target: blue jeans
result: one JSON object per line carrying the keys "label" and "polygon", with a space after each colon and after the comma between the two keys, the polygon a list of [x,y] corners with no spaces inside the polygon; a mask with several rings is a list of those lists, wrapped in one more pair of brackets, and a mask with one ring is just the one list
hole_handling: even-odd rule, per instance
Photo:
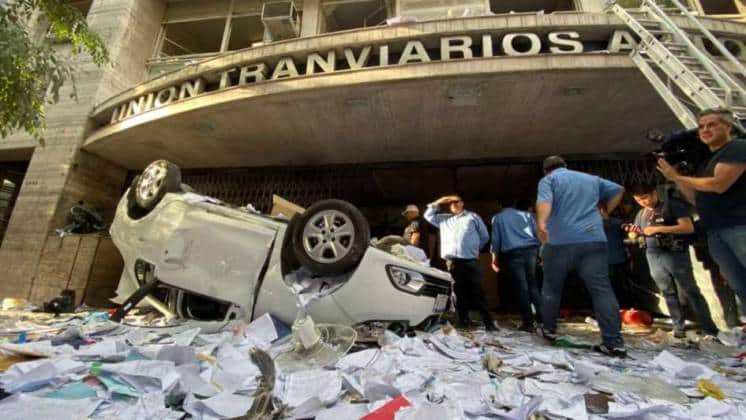
{"label": "blue jeans", "polygon": [[601,331],[603,343],[610,348],[624,348],[624,342],[620,332],[621,326],[618,302],[614,293],[609,279],[608,268],[608,251],[606,242],[590,242],[584,243],[561,245],[546,245],[543,251],[544,267],[544,281],[542,287],[542,309],[543,329],[555,333],[565,279],[570,271],[576,270],[585,283],[591,297],[594,310]]}
{"label": "blue jeans", "polygon": [[718,331],[711,317],[709,307],[697,285],[693,274],[691,260],[687,251],[672,251],[660,249],[649,248],[646,253],[651,276],[662,293],[668,307],[675,331],[683,332],[685,328],[685,319],[679,299],[679,292],[683,295],[697,317],[704,332],[710,335],[717,335]]}
{"label": "blue jeans", "polygon": [[710,254],[715,261],[719,266],[721,272],[731,288],[741,300],[741,304],[746,306],[746,226],[736,226],[709,230],[707,234]]}
{"label": "blue jeans", "polygon": [[534,315],[530,305],[533,304],[536,310],[537,314],[540,314],[540,304],[541,298],[536,277],[536,268],[538,256],[538,247],[528,247],[510,250],[503,254],[505,261],[516,296],[524,325],[534,323]]}

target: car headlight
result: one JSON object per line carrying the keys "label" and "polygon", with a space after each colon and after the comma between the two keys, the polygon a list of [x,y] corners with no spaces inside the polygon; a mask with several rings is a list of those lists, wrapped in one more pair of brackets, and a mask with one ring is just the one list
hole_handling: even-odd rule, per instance
{"label": "car headlight", "polygon": [[398,289],[411,294],[419,294],[421,290],[425,285],[426,282],[424,277],[421,273],[400,267],[394,266],[386,266],[387,273],[393,285]]}

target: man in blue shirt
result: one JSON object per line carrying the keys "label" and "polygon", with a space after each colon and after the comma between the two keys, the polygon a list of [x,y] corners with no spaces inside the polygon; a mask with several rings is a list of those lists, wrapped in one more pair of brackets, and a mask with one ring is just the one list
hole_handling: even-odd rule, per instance
{"label": "man in blue shirt", "polygon": [[610,356],[625,357],[626,351],[620,331],[619,305],[609,281],[607,243],[602,218],[597,207],[599,202],[605,203],[607,211],[612,212],[621,200],[624,190],[620,185],[598,177],[567,169],[565,161],[560,156],[551,156],[543,162],[545,177],[539,182],[537,203],[538,233],[541,241],[546,244],[543,250],[544,272],[544,281],[542,289],[542,313],[543,327],[537,331],[550,341],[556,339],[556,328],[564,283],[568,273],[573,270],[577,271],[589,291],[602,335],[602,345],[593,346],[595,350]]}
{"label": "man in blue shirt", "polygon": [[528,211],[530,203],[524,200],[519,200],[514,206],[506,208],[492,218],[492,238],[491,243],[492,267],[495,272],[500,272],[500,260],[506,266],[515,292],[522,318],[521,331],[535,331],[534,316],[531,306],[532,303],[538,315],[540,311],[540,295],[536,277],[536,269],[540,242],[537,237],[535,216]]}
{"label": "man in blue shirt", "polygon": [[[458,196],[453,195],[443,197],[428,205],[424,217],[427,221],[440,230],[441,250],[441,257],[447,261],[449,270],[455,282],[454,286],[457,300],[457,309],[460,325],[465,326],[470,326],[469,309],[473,308],[479,310],[482,315],[486,330],[492,331],[497,329],[488,308],[482,284],[484,277],[478,259],[480,251],[489,241],[489,234],[483,221],[477,214],[464,210],[464,201]],[[448,205],[450,214],[438,214],[438,208],[443,205]]]}

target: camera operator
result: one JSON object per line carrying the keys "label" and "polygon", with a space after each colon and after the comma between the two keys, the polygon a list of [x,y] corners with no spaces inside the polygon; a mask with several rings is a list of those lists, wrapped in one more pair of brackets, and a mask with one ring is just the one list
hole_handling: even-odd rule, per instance
{"label": "camera operator", "polygon": [[732,132],[737,123],[732,113],[726,109],[703,110],[699,115],[698,135],[700,139],[714,153],[697,177],[683,176],[678,170],[663,159],[658,159],[658,170],[669,180],[673,181],[688,201],[695,204],[703,226],[707,233],[710,254],[720,267],[722,273],[743,304],[746,304],[746,174],[746,140],[732,138]]}
{"label": "camera operator", "polygon": [[670,189],[666,189],[659,195],[654,185],[638,185],[631,188],[631,192],[636,202],[642,207],[635,219],[634,225],[625,227],[633,235],[640,234],[644,236],[644,243],[651,276],[664,296],[673,324],[673,335],[677,338],[685,338],[685,319],[678,293],[682,294],[692,307],[706,335],[716,337],[719,332],[712,319],[709,308],[696,283],[688,250],[695,230],[694,225],[686,204],[681,200],[672,196]]}

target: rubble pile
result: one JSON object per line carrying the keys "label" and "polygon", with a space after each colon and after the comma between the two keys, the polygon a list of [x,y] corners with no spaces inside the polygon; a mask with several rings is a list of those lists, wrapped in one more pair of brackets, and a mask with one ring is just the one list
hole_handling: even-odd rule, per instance
{"label": "rubble pile", "polygon": [[743,338],[735,331],[730,335],[738,346],[702,341],[699,349],[680,348],[647,340],[630,340],[630,358],[615,359],[592,353],[574,338],[566,337],[553,347],[528,333],[506,330],[494,333],[441,328],[434,332],[401,337],[389,332],[380,337],[379,346],[356,346],[333,365],[283,372],[279,366],[257,366],[257,355],[265,354],[274,359],[293,346],[287,328],[266,314],[249,324],[239,320],[225,323],[185,323],[156,327],[122,324],[110,322],[105,311],[39,320],[5,317],[0,334],[3,354],[30,358],[10,365],[0,376],[0,387],[5,391],[0,406],[4,418],[106,419],[121,418],[154,419],[276,418],[357,419],[526,419],[532,417],[580,419],[609,418],[672,419],[699,418],[746,419],[746,369],[743,363]]}

